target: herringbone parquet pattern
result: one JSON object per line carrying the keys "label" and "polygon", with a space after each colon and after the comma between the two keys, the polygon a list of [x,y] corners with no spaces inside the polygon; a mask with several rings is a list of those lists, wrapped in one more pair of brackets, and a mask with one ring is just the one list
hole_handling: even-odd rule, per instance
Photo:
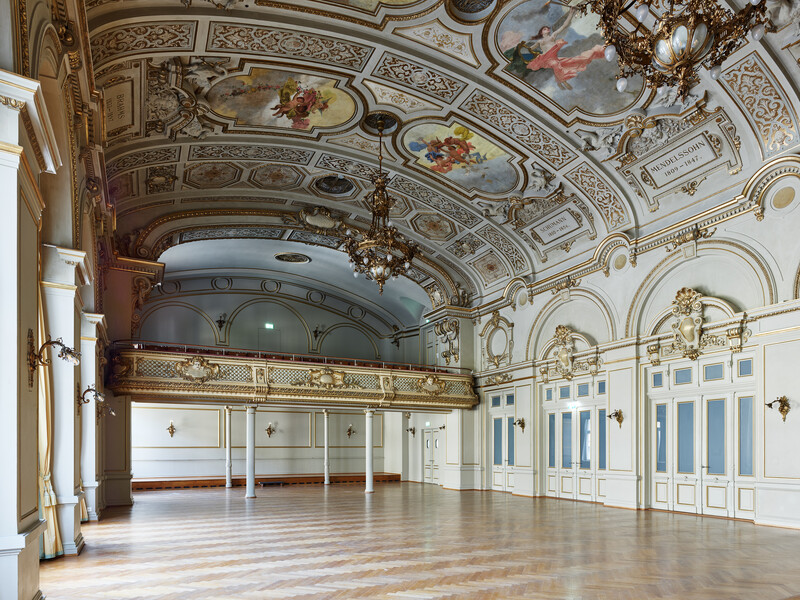
{"label": "herringbone parquet pattern", "polygon": [[723,520],[662,513],[608,509],[597,505],[545,499],[529,499],[491,492],[456,492],[419,484],[386,484],[377,486],[375,495],[365,495],[360,486],[293,486],[260,490],[256,501],[244,501],[243,488],[137,492],[133,509],[118,510],[101,522],[83,527],[88,546],[81,556],[42,563],[41,588],[49,600],[142,600],[351,599],[402,600],[548,598],[601,599],[786,599],[800,592],[800,532]]}

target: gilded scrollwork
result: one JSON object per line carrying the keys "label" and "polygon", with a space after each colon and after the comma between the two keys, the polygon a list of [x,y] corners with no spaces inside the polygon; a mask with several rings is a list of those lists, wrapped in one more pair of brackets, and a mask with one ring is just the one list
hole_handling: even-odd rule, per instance
{"label": "gilded scrollwork", "polygon": [[700,344],[703,328],[703,311],[702,294],[690,288],[681,288],[677,293],[673,302],[672,313],[674,320],[672,324],[674,339],[673,344],[680,348],[684,356],[694,360],[700,355]]}
{"label": "gilded scrollwork", "polygon": [[494,375],[487,377],[485,384],[488,386],[500,385],[511,380],[513,376],[507,372]]}
{"label": "gilded scrollwork", "polygon": [[578,374],[597,374],[603,363],[596,350],[593,354],[580,356],[576,349],[576,341],[582,339],[585,344],[587,340],[565,325],[558,325],[551,340],[552,349],[549,353],[548,363],[538,369],[543,381],[547,383],[550,379],[560,377],[569,381]]}
{"label": "gilded scrollwork", "polygon": [[659,365],[662,358],[678,355],[695,361],[704,351],[712,349],[728,348],[733,352],[738,352],[751,335],[751,331],[746,326],[746,316],[736,325],[718,334],[705,331],[704,326],[705,319],[704,312],[707,301],[701,293],[691,288],[682,288],[677,292],[671,311],[673,321],[671,325],[673,335],[668,344],[655,343],[647,346],[648,358],[653,365]]}
{"label": "gilded scrollwork", "polygon": [[439,355],[445,360],[445,364],[449,365],[452,358],[454,362],[459,362],[459,343],[460,327],[458,318],[449,318],[440,321],[434,324],[434,332],[444,348]]}
{"label": "gilded scrollwork", "polygon": [[435,373],[418,378],[416,381],[416,387],[422,392],[430,395],[437,396],[444,393],[447,388],[447,382],[439,379]]}
{"label": "gilded scrollwork", "polygon": [[490,319],[485,325],[479,335],[483,338],[482,349],[482,353],[486,364],[497,368],[503,363],[507,364],[511,363],[513,349],[513,331],[514,323],[501,316],[498,310],[494,310]]}
{"label": "gilded scrollwork", "polygon": [[326,367],[318,369],[309,369],[306,373],[306,379],[296,381],[291,385],[299,387],[316,387],[328,390],[337,389],[360,389],[362,386],[353,381],[344,371],[336,371]]}
{"label": "gilded scrollwork", "polygon": [[193,383],[201,384],[219,378],[221,370],[220,365],[211,363],[203,357],[196,356],[174,364],[174,368],[175,372],[180,378]]}

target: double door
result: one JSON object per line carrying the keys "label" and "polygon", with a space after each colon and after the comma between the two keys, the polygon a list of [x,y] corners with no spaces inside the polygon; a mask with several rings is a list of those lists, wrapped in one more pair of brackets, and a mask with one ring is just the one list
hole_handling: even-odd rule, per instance
{"label": "double door", "polygon": [[589,405],[584,407],[556,408],[545,412],[545,421],[547,445],[546,452],[546,494],[555,497],[592,501],[601,500],[604,493],[606,462],[606,443],[607,425],[604,408]]}
{"label": "double door", "polygon": [[439,464],[438,460],[440,440],[440,431],[437,429],[425,429],[423,437],[423,474],[425,483],[439,483]]}
{"label": "double door", "polygon": [[651,507],[673,511],[734,517],[741,516],[752,519],[752,514],[738,515],[737,490],[742,482],[752,478],[752,396],[724,395],[684,397],[651,400],[650,435]]}
{"label": "double door", "polygon": [[492,437],[492,489],[499,491],[511,491],[514,487],[515,449],[515,417],[512,411],[497,411],[490,414]]}

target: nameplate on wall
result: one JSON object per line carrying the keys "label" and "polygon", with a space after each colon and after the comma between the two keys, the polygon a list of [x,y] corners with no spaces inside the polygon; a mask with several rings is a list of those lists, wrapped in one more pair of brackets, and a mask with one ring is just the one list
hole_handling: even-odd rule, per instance
{"label": "nameplate on wall", "polygon": [[647,204],[651,212],[658,210],[662,201],[670,197],[677,197],[689,202],[694,196],[698,200],[707,194],[730,185],[730,176],[739,173],[742,167],[740,151],[741,141],[731,120],[721,108],[709,112],[701,101],[695,108],[680,114],[664,114],[647,117],[633,115],[626,120],[626,130],[622,135],[616,154],[608,160],[619,162],[616,168],[634,190]]}
{"label": "nameplate on wall", "polygon": [[717,155],[705,135],[700,134],[673,148],[659,156],[654,160],[643,165],[643,169],[649,174],[656,188],[666,186],[678,179],[694,173],[716,159]]}
{"label": "nameplate on wall", "polygon": [[567,210],[563,210],[536,225],[532,228],[545,245],[579,229],[580,225],[574,216]]}

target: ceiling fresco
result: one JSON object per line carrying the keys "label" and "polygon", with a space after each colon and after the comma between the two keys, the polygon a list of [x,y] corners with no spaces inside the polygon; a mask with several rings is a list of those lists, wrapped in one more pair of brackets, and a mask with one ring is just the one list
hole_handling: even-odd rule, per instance
{"label": "ceiling fresco", "polygon": [[[104,94],[105,195],[115,211],[116,253],[154,260],[173,246],[204,240],[270,240],[308,255],[339,250],[346,227],[367,229],[370,218],[364,198],[377,171],[378,136],[362,122],[376,111],[390,114],[398,125],[384,136],[384,168],[389,174],[388,190],[398,201],[390,215],[403,235],[423,246],[423,257],[398,288],[408,285],[424,291],[432,306],[479,303],[501,291],[517,275],[533,281],[555,276],[571,265],[594,261],[605,270],[610,256],[635,266],[635,238],[689,219],[722,203],[767,161],[800,146],[799,81],[800,36],[797,15],[775,0],[772,13],[779,32],[747,45],[726,62],[718,82],[704,72],[688,99],[644,93],[640,82],[631,81],[623,94],[615,90],[615,66],[605,61],[595,20],[575,14],[571,0],[360,0],[284,2],[265,0],[144,0],[140,3],[92,0],[86,3],[95,81]],[[306,221],[304,215],[329,215],[336,225]],[[694,162],[669,163],[688,149],[696,155]]]}
{"label": "ceiling fresco", "polygon": [[250,67],[247,75],[228,76],[213,84],[206,94],[212,109],[216,114],[236,120],[237,125],[244,126],[287,128],[306,131],[316,127],[334,127],[346,122],[355,115],[355,103],[349,95],[336,88],[336,80],[312,76],[290,71]]}
{"label": "ceiling fresco", "polygon": [[618,112],[634,104],[643,91],[641,79],[629,82],[629,87],[621,94],[615,89],[617,66],[604,59],[604,39],[598,30],[599,16],[593,13],[581,17],[571,5],[575,2],[552,0],[528,0],[516,6],[503,17],[498,28],[496,42],[507,62],[503,69],[537,92],[543,94],[567,112],[577,107],[584,113],[602,115]]}

